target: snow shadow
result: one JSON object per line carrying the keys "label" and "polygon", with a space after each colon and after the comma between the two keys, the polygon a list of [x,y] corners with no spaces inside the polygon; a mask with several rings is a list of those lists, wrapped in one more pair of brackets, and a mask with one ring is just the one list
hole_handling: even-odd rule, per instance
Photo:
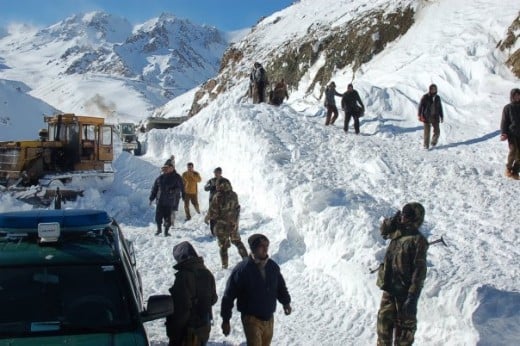
{"label": "snow shadow", "polygon": [[455,147],[463,145],[470,145],[489,140],[493,138],[495,138],[500,134],[500,130],[497,130],[480,137],[471,139],[465,141],[443,145],[441,145],[437,146],[437,149],[442,149]]}
{"label": "snow shadow", "polygon": [[520,339],[520,292],[511,292],[499,290],[489,285],[485,285],[477,289],[477,297],[479,305],[472,315],[472,320],[479,335],[480,339],[476,346],[488,346],[512,345],[517,344]]}

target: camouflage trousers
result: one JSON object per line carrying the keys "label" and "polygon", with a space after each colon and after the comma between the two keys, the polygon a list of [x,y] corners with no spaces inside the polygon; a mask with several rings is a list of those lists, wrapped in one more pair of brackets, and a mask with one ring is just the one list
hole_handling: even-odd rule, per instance
{"label": "camouflage trousers", "polygon": [[414,341],[414,335],[416,330],[417,322],[416,316],[409,315],[405,316],[400,313],[401,309],[406,297],[394,297],[384,290],[381,300],[380,308],[378,313],[377,326],[377,333],[378,337],[377,344],[379,346],[390,346],[394,345],[399,346],[403,346],[412,345]]}
{"label": "camouflage trousers", "polygon": [[222,263],[223,268],[228,268],[228,249],[231,245],[231,243],[236,246],[241,257],[243,258],[248,256],[247,250],[241,240],[240,235],[238,231],[238,227],[234,224],[221,221],[217,221],[214,228],[214,232],[216,236],[218,241],[218,245],[220,249],[220,255]]}
{"label": "camouflage trousers", "polygon": [[270,346],[273,335],[274,317],[267,321],[262,320],[250,315],[244,315],[244,313],[241,317],[245,335],[246,337],[246,342],[248,346]]}

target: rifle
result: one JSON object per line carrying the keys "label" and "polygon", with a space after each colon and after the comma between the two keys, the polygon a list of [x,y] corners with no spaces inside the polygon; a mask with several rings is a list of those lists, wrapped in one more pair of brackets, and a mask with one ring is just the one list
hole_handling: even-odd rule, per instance
{"label": "rifle", "polygon": [[[428,242],[428,245],[432,245],[436,244],[441,243],[445,246],[447,247],[448,246],[446,242],[444,240],[442,235],[440,238],[430,242]],[[384,263],[380,263],[377,267],[373,269],[369,269],[369,273],[372,274],[378,271],[379,269],[383,264]]]}

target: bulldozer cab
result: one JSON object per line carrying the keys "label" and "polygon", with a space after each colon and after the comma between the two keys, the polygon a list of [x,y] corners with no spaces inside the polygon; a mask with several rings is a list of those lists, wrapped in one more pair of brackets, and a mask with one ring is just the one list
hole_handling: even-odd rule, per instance
{"label": "bulldozer cab", "polygon": [[48,132],[49,140],[62,143],[64,152],[63,154],[66,166],[75,171],[82,170],[100,169],[104,162],[112,161],[113,157],[113,126],[104,123],[104,119],[95,117],[85,116],[77,116],[73,114],[62,114],[56,116],[46,117],[45,120],[48,124]]}

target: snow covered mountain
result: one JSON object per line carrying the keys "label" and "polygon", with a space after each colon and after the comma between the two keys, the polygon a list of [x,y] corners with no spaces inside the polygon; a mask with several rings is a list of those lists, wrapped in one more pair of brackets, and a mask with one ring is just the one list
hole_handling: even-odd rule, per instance
{"label": "snow covered mountain", "polygon": [[0,56],[5,66],[0,72],[0,78],[20,81],[32,88],[31,95],[39,98],[56,108],[66,112],[87,113],[108,117],[115,116],[129,120],[141,120],[152,114],[156,107],[164,105],[168,100],[189,90],[217,73],[222,54],[228,45],[225,35],[214,27],[199,26],[166,13],[134,28],[127,20],[102,12],[93,12],[73,16],[42,30],[22,30],[18,27],[12,27],[4,37],[0,36]]}
{"label": "snow covered mountain", "polygon": [[[420,231],[431,241],[443,236],[449,247],[431,246],[428,252],[428,272],[418,309],[417,345],[516,345],[520,339],[520,267],[518,198],[520,183],[503,177],[508,146],[497,138],[502,107],[509,102],[509,91],[520,83],[510,59],[518,53],[518,3],[512,0],[401,0],[303,0],[262,20],[244,40],[238,42],[226,53],[220,73],[198,90],[191,90],[187,97],[195,96],[196,116],[175,129],[147,133],[147,155],[139,158],[120,152],[115,163],[117,176],[109,192],[105,193],[90,189],[83,198],[64,207],[104,208],[121,223],[127,236],[134,241],[146,295],[165,293],[173,281],[171,247],[183,240],[191,241],[217,279],[217,293],[221,296],[230,271],[221,269],[218,248],[200,214],[185,222],[181,205],[172,238],[154,237],[154,209],[147,204],[150,188],[164,161],[174,153],[178,172],[184,172],[187,162],[194,162],[204,181],[212,177],[213,168],[220,166],[238,194],[242,208],[240,225],[244,242],[253,233],[264,233],[271,239],[270,256],[280,264],[293,300],[293,315],[285,316],[277,309],[273,345],[374,345],[376,340],[376,320],[381,291],[375,286],[376,277],[368,271],[382,261],[387,244],[379,235],[380,221],[408,202],[417,201],[426,206],[426,220]],[[322,89],[332,79],[341,91],[352,81],[368,109],[361,121],[361,135],[344,134],[341,114],[336,125],[324,127]],[[248,74],[253,61],[261,61],[274,80],[283,76],[291,83],[290,101],[280,107],[251,104],[244,96],[248,83]],[[436,83],[446,111],[439,144],[431,151],[422,150],[422,126],[417,120],[417,103],[431,82]],[[242,345],[245,341],[238,311],[233,310],[232,331],[227,338],[221,333],[220,300],[214,308],[215,319],[209,345]],[[162,321],[147,324],[153,346],[164,346],[167,342]],[[30,208],[4,194],[0,196],[0,211]],[[185,94],[162,107],[165,116],[175,114],[177,106],[187,107]],[[207,210],[207,193],[200,191],[201,210]],[[240,261],[233,246],[230,250],[230,264]],[[121,93],[117,105],[127,101]],[[107,93],[116,85],[105,85]]]}

